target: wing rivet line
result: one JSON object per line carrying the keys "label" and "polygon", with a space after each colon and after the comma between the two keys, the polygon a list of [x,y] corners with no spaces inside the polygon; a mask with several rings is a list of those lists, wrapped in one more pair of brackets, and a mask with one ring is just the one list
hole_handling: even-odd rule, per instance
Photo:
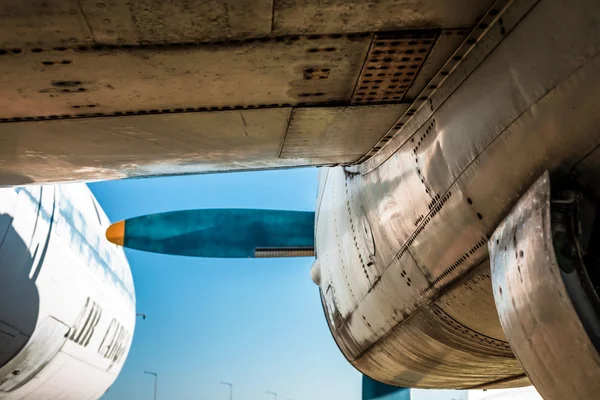
{"label": "wing rivet line", "polygon": [[[503,35],[506,31],[502,25],[502,19],[497,17],[508,8],[512,1],[508,0],[498,0],[493,6],[482,18],[472,31],[468,33],[468,35],[463,42],[446,63],[417,97],[409,109],[400,117],[395,125],[384,135],[385,141],[381,140],[373,146],[373,148],[362,157],[351,163],[345,164],[346,167],[357,166],[374,157],[394,137],[399,133],[406,124],[423,106],[427,104],[433,95],[447,78],[451,72],[456,70],[459,65],[475,46],[485,35],[490,26],[499,21]],[[434,111],[432,103],[429,103],[431,112]],[[399,123],[403,124],[402,128],[396,128]]]}

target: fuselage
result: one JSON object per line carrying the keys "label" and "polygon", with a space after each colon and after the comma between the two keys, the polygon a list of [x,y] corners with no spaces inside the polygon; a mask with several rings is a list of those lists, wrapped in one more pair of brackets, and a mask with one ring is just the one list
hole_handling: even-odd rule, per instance
{"label": "fuselage", "polygon": [[111,386],[120,371],[130,347],[135,325],[135,296],[130,267],[122,249],[105,241],[104,232],[110,222],[85,183],[51,186],[31,186],[0,189],[0,372],[0,399],[7,400],[59,399],[64,400],[97,399]]}

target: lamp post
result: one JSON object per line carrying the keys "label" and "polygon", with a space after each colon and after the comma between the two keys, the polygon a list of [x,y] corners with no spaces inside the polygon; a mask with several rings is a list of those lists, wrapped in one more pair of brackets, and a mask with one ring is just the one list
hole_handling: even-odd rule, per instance
{"label": "lamp post", "polygon": [[136,316],[141,316],[144,321],[146,319],[146,315],[143,313],[136,313]]}
{"label": "lamp post", "polygon": [[144,371],[145,374],[149,374],[154,376],[155,377],[154,394],[154,400],[157,400],[157,385],[158,377],[157,373],[148,371]]}
{"label": "lamp post", "polygon": [[230,394],[229,399],[231,400],[233,399],[232,394],[233,388],[232,390],[233,386],[232,383],[222,381],[221,384],[229,386],[230,392],[229,390]]}
{"label": "lamp post", "polygon": [[267,394],[274,395],[275,400],[277,400],[277,393],[268,391],[266,391]]}

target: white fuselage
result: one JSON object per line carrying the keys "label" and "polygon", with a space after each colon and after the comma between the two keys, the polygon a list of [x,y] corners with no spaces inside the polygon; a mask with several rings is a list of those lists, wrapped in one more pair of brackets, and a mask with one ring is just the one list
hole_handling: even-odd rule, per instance
{"label": "white fuselage", "polygon": [[104,233],[110,222],[85,183],[53,186],[32,186],[0,189],[0,400],[62,399],[85,400],[99,398],[113,383],[122,367],[131,345],[135,324],[135,296],[130,267],[122,249],[107,242]]}

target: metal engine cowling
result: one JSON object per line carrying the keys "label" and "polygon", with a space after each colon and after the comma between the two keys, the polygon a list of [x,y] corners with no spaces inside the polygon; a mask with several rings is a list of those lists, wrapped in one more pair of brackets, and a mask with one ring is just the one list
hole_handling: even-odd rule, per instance
{"label": "metal engine cowling", "polygon": [[600,327],[598,292],[596,246],[597,228],[595,207],[578,191],[551,191],[550,178],[546,171],[521,199],[508,216],[499,226],[489,242],[494,297],[501,323],[510,344],[530,379],[544,399],[596,399],[600,391],[600,356],[598,350]]}

